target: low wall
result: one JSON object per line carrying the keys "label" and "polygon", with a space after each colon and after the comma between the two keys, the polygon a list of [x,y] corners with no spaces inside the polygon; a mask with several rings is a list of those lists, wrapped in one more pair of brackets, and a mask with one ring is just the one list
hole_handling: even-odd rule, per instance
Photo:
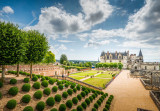
{"label": "low wall", "polygon": [[[159,110],[160,110],[160,102],[154,94],[154,91],[150,91],[150,96],[156,105]],[[160,93],[160,92],[159,91],[159,93]]]}

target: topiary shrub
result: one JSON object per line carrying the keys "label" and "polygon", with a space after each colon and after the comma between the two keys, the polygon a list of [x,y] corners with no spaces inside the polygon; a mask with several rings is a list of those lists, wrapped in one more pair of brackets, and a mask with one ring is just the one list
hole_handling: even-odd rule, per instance
{"label": "topiary shrub", "polygon": [[73,104],[74,103],[70,100],[69,99],[66,103],[66,105],[68,108],[72,108]]}
{"label": "topiary shrub", "polygon": [[25,103],[29,103],[31,99],[31,96],[28,94],[24,95],[22,98],[22,102]]}
{"label": "topiary shrub", "polygon": [[101,97],[98,99],[102,102],[103,102],[103,98]]}
{"label": "topiary shrub", "polygon": [[41,99],[42,95],[43,95],[42,91],[39,90],[34,93],[34,97],[37,99]]}
{"label": "topiary shrub", "polygon": [[86,93],[87,96],[89,92],[88,91],[88,90],[83,91]]}
{"label": "topiary shrub", "polygon": [[84,109],[88,108],[87,107],[87,103],[86,102],[82,102],[82,104],[81,104]]}
{"label": "topiary shrub", "polygon": [[76,109],[72,109],[71,111],[78,111]]}
{"label": "topiary shrub", "polygon": [[105,107],[106,108],[109,110],[110,109],[110,105],[108,104],[106,104]]}
{"label": "topiary shrub", "polygon": [[62,81],[57,81],[57,85],[62,84]]}
{"label": "topiary shrub", "polygon": [[83,90],[81,93],[82,97],[85,97],[86,95],[86,94]]}
{"label": "topiary shrub", "polygon": [[86,89],[86,87],[84,86],[82,86],[82,91],[85,91]]}
{"label": "topiary shrub", "polygon": [[35,75],[39,78],[41,78],[41,75]]}
{"label": "topiary shrub", "polygon": [[73,88],[73,92],[76,93],[77,91],[77,89],[75,88]]}
{"label": "topiary shrub", "polygon": [[44,77],[46,78],[44,79],[49,80],[50,77],[46,76]]}
{"label": "topiary shrub", "polygon": [[23,82],[27,83],[31,80],[29,78],[24,78]]}
{"label": "topiary shrub", "polygon": [[88,106],[90,103],[90,99],[88,98],[86,98],[85,101],[87,104]]}
{"label": "topiary shrub", "polygon": [[46,80],[45,77],[42,77],[41,80],[42,81]]}
{"label": "topiary shrub", "polygon": [[106,108],[104,108],[103,111],[108,111],[108,109]]}
{"label": "topiary shrub", "polygon": [[61,104],[59,107],[59,111],[66,111],[66,105],[65,104]]}
{"label": "topiary shrub", "polygon": [[47,80],[43,80],[45,81],[42,81],[41,85],[44,87],[48,87],[48,83],[49,84]]}
{"label": "topiary shrub", "polygon": [[17,80],[15,79],[11,79],[10,82],[10,84],[16,84],[17,82]]}
{"label": "topiary shrub", "polygon": [[92,111],[97,111],[96,108],[92,108]]}
{"label": "topiary shrub", "polygon": [[98,105],[100,106],[101,105],[101,101],[99,100],[97,100]]}
{"label": "topiary shrub", "polygon": [[44,94],[49,95],[50,95],[51,91],[50,88],[45,88],[43,91]]}
{"label": "topiary shrub", "polygon": [[32,81],[37,81],[38,79],[38,77],[37,76],[33,76],[32,79]]}
{"label": "topiary shrub", "polygon": [[91,95],[89,98],[91,102],[93,101],[93,97]]}
{"label": "topiary shrub", "polygon": [[41,84],[39,83],[41,82],[35,82],[33,85],[34,88],[36,89],[40,89]]}
{"label": "topiary shrub", "polygon": [[31,87],[29,83],[25,83],[22,87],[22,91],[29,92]]}
{"label": "topiary shrub", "polygon": [[91,89],[90,88],[86,88],[90,94]]}
{"label": "topiary shrub", "polygon": [[17,95],[18,91],[19,91],[18,87],[11,87],[8,92],[8,94],[9,94],[13,96]]}
{"label": "topiary shrub", "polygon": [[91,89],[92,93],[95,93],[95,90],[93,89]]}
{"label": "topiary shrub", "polygon": [[73,103],[76,104],[78,103],[78,98],[77,97],[73,97],[72,100]]}
{"label": "topiary shrub", "polygon": [[68,88],[69,84],[67,83],[65,83],[65,87]]}
{"label": "topiary shrub", "polygon": [[79,84],[76,86],[77,90],[80,90],[81,86]]}
{"label": "topiary shrub", "polygon": [[52,89],[53,92],[57,92],[58,89],[57,86],[54,86]]}
{"label": "topiary shrub", "polygon": [[71,89],[75,88],[76,84],[74,83],[72,84],[71,84],[70,88],[73,88]]}
{"label": "topiary shrub", "polygon": [[45,107],[45,103],[42,101],[41,101],[37,103],[36,108],[38,111],[43,111]]}
{"label": "topiary shrub", "polygon": [[49,78],[49,84],[53,85],[55,81],[52,77],[50,80]]}
{"label": "topiary shrub", "polygon": [[83,111],[83,107],[80,105],[78,106],[77,107],[77,111]]}
{"label": "topiary shrub", "polygon": [[92,94],[93,99],[97,98],[96,97],[96,95],[94,94]]}
{"label": "topiary shrub", "polygon": [[62,98],[61,95],[57,94],[55,96],[55,101],[60,102]]}
{"label": "topiary shrub", "polygon": [[30,106],[28,106],[24,108],[23,111],[34,111],[32,107]]}
{"label": "topiary shrub", "polygon": [[61,91],[63,88],[63,84],[59,84],[58,87]]}
{"label": "topiary shrub", "polygon": [[98,103],[95,103],[94,106],[97,110],[99,106]]}
{"label": "topiary shrub", "polygon": [[49,97],[46,101],[46,104],[49,106],[53,106],[55,103],[55,101],[53,97]]}
{"label": "topiary shrub", "polygon": [[67,98],[68,97],[68,93],[67,92],[63,92],[62,97]]}
{"label": "topiary shrub", "polygon": [[3,82],[1,80],[0,82],[0,88],[4,87],[3,86]]}
{"label": "topiary shrub", "polygon": [[59,111],[55,108],[54,108],[49,111]]}
{"label": "topiary shrub", "polygon": [[79,101],[83,98],[82,97],[79,93],[77,96],[77,97]]}
{"label": "topiary shrub", "polygon": [[12,99],[13,100],[9,100],[6,105],[7,108],[10,109],[14,109],[15,108],[17,104],[16,100]]}
{"label": "topiary shrub", "polygon": [[67,91],[69,95],[72,95],[73,91],[72,89],[68,89]]}

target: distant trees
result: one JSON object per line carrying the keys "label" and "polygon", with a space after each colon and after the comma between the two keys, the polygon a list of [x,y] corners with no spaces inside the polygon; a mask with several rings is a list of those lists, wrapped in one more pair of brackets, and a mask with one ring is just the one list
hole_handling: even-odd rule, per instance
{"label": "distant trees", "polygon": [[48,51],[45,56],[43,60],[43,63],[47,63],[47,64],[56,62],[55,55],[50,51]]}
{"label": "distant trees", "polygon": [[[65,66],[67,64],[68,60],[66,55],[64,54],[62,54],[60,58],[60,62],[61,64],[65,63]],[[67,62],[64,62],[65,61]]]}
{"label": "distant trees", "polygon": [[123,64],[121,63],[97,63],[96,66],[96,68],[117,68],[121,70],[123,68]]}

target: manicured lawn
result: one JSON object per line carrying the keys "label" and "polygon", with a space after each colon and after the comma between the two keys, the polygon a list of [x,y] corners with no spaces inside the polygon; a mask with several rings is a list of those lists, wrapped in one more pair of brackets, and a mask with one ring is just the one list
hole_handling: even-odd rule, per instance
{"label": "manicured lawn", "polygon": [[112,75],[110,74],[100,74],[94,77],[106,78],[112,78]]}
{"label": "manicured lawn", "polygon": [[72,74],[71,73],[71,77],[72,75],[83,76],[87,76],[87,75],[91,76],[97,74],[98,71],[96,70],[92,70],[90,71],[83,72]]}
{"label": "manicured lawn", "polygon": [[104,86],[112,79],[104,79],[94,78],[90,78],[83,81],[84,82],[85,82],[92,85],[97,87],[101,87],[104,88]]}
{"label": "manicured lawn", "polygon": [[69,77],[79,80],[84,78],[85,77],[73,76],[69,76]]}

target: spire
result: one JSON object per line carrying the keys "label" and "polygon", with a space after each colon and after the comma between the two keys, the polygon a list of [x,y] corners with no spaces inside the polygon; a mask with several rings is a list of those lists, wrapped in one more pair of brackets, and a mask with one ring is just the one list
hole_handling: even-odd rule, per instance
{"label": "spire", "polygon": [[139,55],[139,56],[143,56],[142,53],[141,49],[140,48]]}

